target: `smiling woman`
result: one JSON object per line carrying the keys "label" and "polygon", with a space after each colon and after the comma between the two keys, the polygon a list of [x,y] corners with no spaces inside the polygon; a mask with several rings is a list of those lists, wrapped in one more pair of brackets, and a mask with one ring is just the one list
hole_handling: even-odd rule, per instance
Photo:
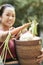
{"label": "smiling woman", "polygon": [[[2,46],[0,49],[0,55],[1,53],[3,48],[2,44],[4,43],[1,43],[5,41],[3,40],[5,40],[8,33],[8,31],[13,29],[12,25],[14,24],[15,20],[15,9],[12,5],[8,4],[5,4],[1,6],[0,11],[0,16],[1,20],[0,27],[0,46]],[[15,49],[14,40],[12,41],[11,39],[9,42],[9,48],[14,58],[16,57]],[[10,59],[11,61],[11,57],[9,53],[8,52],[6,57],[8,61]],[[13,51],[12,52],[12,50],[13,50]]]}
{"label": "smiling woman", "polygon": [[[5,52],[3,51],[3,47],[4,45],[7,45],[3,43],[5,40],[8,34],[9,34],[9,30],[11,34],[11,37],[8,44],[8,49],[10,49],[10,51],[8,52],[8,50],[7,50],[6,58],[8,61],[10,60],[11,61],[11,60],[17,60],[15,58],[17,58],[17,56],[16,56],[16,51],[15,51],[15,43],[14,43],[14,39],[13,38],[16,38],[15,36],[23,29],[28,27],[31,23],[27,23],[21,26],[16,28],[14,28],[13,25],[15,23],[15,16],[17,15],[15,14],[15,8],[11,4],[5,4],[1,6],[1,8],[0,8],[0,18],[1,18],[1,23],[0,23],[0,55],[3,56],[4,59],[4,56],[3,55],[1,55],[1,52],[3,54],[2,51]],[[11,54],[12,54],[13,57],[13,59],[11,58]],[[9,54],[9,53],[11,53]],[[5,48],[5,47],[4,47]],[[4,53],[5,54],[5,53]]]}

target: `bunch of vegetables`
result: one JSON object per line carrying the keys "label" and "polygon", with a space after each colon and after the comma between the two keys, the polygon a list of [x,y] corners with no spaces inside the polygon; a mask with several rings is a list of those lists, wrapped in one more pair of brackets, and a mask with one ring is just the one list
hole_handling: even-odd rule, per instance
{"label": "bunch of vegetables", "polygon": [[7,49],[9,53],[12,58],[14,59],[12,54],[8,46],[9,41],[11,37],[11,35],[10,31],[6,39],[3,44],[4,44],[4,45],[3,49],[1,53],[1,58],[3,62],[3,59],[5,64],[7,53]]}
{"label": "bunch of vegetables", "polygon": [[37,31],[37,26],[38,24],[36,20],[34,19],[32,22],[31,27],[30,28],[33,35],[37,35],[38,34]]}
{"label": "bunch of vegetables", "polygon": [[28,40],[32,40],[35,39],[33,40],[40,38],[35,35],[39,34],[37,32],[37,26],[38,24],[36,20],[34,20],[36,19],[32,20],[32,23],[30,28],[28,29],[30,30],[20,36],[19,40],[25,41],[24,40],[26,41]]}

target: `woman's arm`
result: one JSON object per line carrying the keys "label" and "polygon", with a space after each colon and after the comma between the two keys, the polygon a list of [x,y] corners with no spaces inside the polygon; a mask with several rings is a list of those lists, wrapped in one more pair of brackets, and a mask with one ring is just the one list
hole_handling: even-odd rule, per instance
{"label": "woman's arm", "polygon": [[31,25],[31,23],[27,23],[23,25],[12,30],[11,32],[12,36],[14,33],[16,35],[17,34],[22,30],[26,28]]}
{"label": "woman's arm", "polygon": [[[18,34],[21,30],[28,27],[28,25],[29,27],[31,23],[27,23],[19,27],[15,28],[11,30],[10,29],[10,33],[13,35],[11,36],[15,35],[14,36]],[[9,30],[7,31],[1,31],[0,29],[0,42],[3,42],[6,38],[7,34],[8,36]]]}

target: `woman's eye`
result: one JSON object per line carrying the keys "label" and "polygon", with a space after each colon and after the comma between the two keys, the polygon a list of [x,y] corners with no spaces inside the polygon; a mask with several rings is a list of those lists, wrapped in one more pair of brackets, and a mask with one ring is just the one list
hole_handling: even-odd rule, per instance
{"label": "woman's eye", "polygon": [[13,14],[12,17],[15,17]]}
{"label": "woman's eye", "polygon": [[9,14],[5,14],[8,16],[9,16]]}

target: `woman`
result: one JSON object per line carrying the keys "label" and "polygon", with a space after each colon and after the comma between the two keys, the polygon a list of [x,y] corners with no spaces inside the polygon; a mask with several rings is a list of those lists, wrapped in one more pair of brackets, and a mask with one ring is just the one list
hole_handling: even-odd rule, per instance
{"label": "woman", "polygon": [[[9,32],[9,30],[12,36],[9,42],[9,48],[14,58],[16,58],[15,46],[13,38],[16,37],[17,34],[23,29],[28,27],[31,23],[27,23],[21,26],[16,28],[12,27],[15,22],[15,18],[16,14],[15,13],[15,9],[12,5],[8,4],[5,4],[1,6],[0,11],[0,19],[1,17],[0,21],[1,19],[0,26],[0,47],[2,45],[6,38]],[[8,61],[9,59],[12,60],[12,59],[9,53],[7,51],[7,56],[6,57]],[[0,49],[0,54],[1,54],[3,47],[3,45]]]}

